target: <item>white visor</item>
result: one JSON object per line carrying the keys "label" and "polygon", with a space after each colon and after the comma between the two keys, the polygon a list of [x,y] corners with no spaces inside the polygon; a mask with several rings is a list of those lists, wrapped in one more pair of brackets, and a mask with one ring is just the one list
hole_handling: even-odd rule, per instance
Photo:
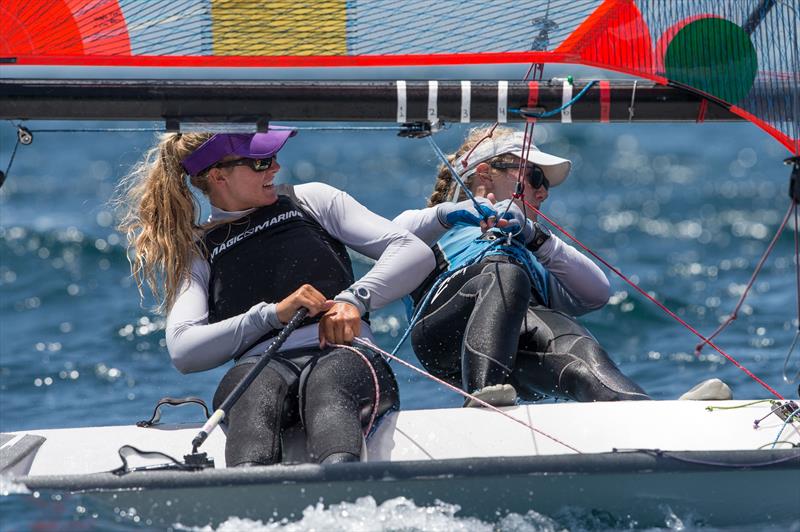
{"label": "white visor", "polygon": [[[475,150],[470,154],[465,168],[464,161],[469,152],[466,153],[455,162],[453,166],[464,179],[474,173],[477,165],[501,155],[508,154],[523,158],[525,136],[523,132],[516,132],[512,134],[488,138],[481,142]],[[567,177],[571,168],[571,161],[540,151],[532,142],[527,153],[527,160],[541,168],[551,187],[559,186]]]}

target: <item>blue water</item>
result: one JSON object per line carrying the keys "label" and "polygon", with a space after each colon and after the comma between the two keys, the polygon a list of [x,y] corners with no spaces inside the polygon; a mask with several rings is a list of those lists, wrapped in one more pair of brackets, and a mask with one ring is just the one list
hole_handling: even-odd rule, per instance
{"label": "blue water", "polygon": [[[152,300],[141,302],[129,275],[124,245],[107,202],[118,180],[153,141],[152,133],[38,133],[32,146],[20,146],[11,174],[0,193],[0,425],[2,432],[37,428],[129,424],[147,416],[160,396],[200,395],[208,401],[225,368],[189,376],[180,375],[171,365],[164,346],[163,319],[149,310]],[[788,168],[781,163],[787,152],[752,124],[537,125],[538,143],[546,150],[574,160],[574,171],[564,185],[554,190],[543,210],[700,331],[708,333],[730,312],[787,209]],[[422,207],[432,185],[436,158],[425,141],[400,138],[389,132],[303,132],[281,152],[281,181],[296,183],[319,179],[346,190],[375,211],[390,218],[404,209]],[[730,384],[736,398],[768,397],[769,393],[710,348],[694,357],[694,336],[612,274],[613,297],[610,305],[583,318],[625,373],[641,384],[655,399],[675,398],[702,379],[718,377]],[[798,324],[791,221],[758,279],[737,320],[719,339],[719,345],[786,397],[797,397],[797,386],[782,381],[783,362]],[[358,515],[391,528],[541,530],[627,528],[632,523],[598,521],[590,515],[542,516],[532,506],[530,514],[499,516],[493,524],[461,517],[456,507],[417,507],[410,501],[399,501],[405,514],[368,500],[344,508],[310,508],[301,523],[274,523],[273,528],[302,529],[358,528],[358,523],[341,517]],[[124,529],[142,525],[113,513],[96,513],[77,504],[18,495],[0,498],[0,530]],[[401,368],[396,368],[404,409],[460,406],[461,398]],[[382,347],[391,348],[405,327],[404,310],[398,303],[374,314],[377,336]],[[5,122],[0,125],[0,167],[5,168],[14,142],[15,128]],[[455,149],[466,129],[456,125],[436,137],[445,151]],[[133,124],[28,123],[30,128],[129,127]],[[665,515],[663,529],[680,529],[686,516]],[[257,524],[233,520],[226,530],[261,529]],[[193,418],[181,410],[169,413],[170,420]],[[414,521],[413,515],[435,516],[436,521]],[[797,372],[800,353],[789,364]],[[408,345],[400,353],[412,360]]]}

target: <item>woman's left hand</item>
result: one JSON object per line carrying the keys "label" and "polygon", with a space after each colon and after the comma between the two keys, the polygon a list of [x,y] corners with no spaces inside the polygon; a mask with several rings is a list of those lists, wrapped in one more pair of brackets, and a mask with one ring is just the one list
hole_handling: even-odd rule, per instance
{"label": "woman's left hand", "polygon": [[354,338],[360,335],[361,321],[361,315],[358,309],[354,305],[344,302],[336,302],[323,316],[319,323],[319,333],[320,347],[323,348],[328,344],[350,344]]}
{"label": "woman's left hand", "polygon": [[528,243],[533,236],[534,229],[532,221],[528,219],[519,206],[510,199],[495,203],[493,206],[504,219],[500,221],[506,221],[506,225],[496,225],[505,231],[516,235],[524,243]]}

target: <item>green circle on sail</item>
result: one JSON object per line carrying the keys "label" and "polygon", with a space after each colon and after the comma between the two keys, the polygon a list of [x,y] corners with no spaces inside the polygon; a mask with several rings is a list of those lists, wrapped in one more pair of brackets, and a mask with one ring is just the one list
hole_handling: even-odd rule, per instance
{"label": "green circle on sail", "polygon": [[734,104],[745,98],[753,86],[757,71],[758,62],[756,52],[748,34],[739,26],[727,20],[719,18],[704,18],[690,23],[679,30],[669,44],[665,53],[664,64],[667,78],[700,90]]}

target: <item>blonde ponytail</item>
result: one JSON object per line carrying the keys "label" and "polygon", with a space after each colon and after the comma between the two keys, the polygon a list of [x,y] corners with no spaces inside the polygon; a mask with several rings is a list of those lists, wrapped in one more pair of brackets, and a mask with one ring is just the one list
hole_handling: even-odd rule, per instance
{"label": "blonde ponytail", "polygon": [[[170,133],[161,136],[160,141],[120,183],[115,201],[120,213],[119,229],[128,238],[128,253],[132,274],[143,298],[144,285],[147,285],[158,303],[158,310],[165,313],[172,307],[182,281],[189,275],[192,260],[203,254],[202,243],[199,239],[199,206],[196,198],[189,188],[181,161],[212,136],[208,133]],[[208,193],[207,175],[191,177],[191,181],[204,195]]]}
{"label": "blonde ponytail", "polygon": [[[432,193],[428,200],[429,207],[451,200],[456,184],[447,166],[442,163],[439,167],[435,185]],[[461,172],[462,168],[455,167],[455,162],[462,156],[474,148],[487,134],[491,130],[491,126],[471,129],[463,144],[456,152],[448,156],[449,163],[454,166],[456,171]],[[516,131],[507,127],[496,127],[492,133],[492,137],[501,137],[513,134]],[[466,194],[462,191],[457,199],[460,200],[466,198]],[[467,178],[465,183],[468,187],[471,182],[471,178]]]}

